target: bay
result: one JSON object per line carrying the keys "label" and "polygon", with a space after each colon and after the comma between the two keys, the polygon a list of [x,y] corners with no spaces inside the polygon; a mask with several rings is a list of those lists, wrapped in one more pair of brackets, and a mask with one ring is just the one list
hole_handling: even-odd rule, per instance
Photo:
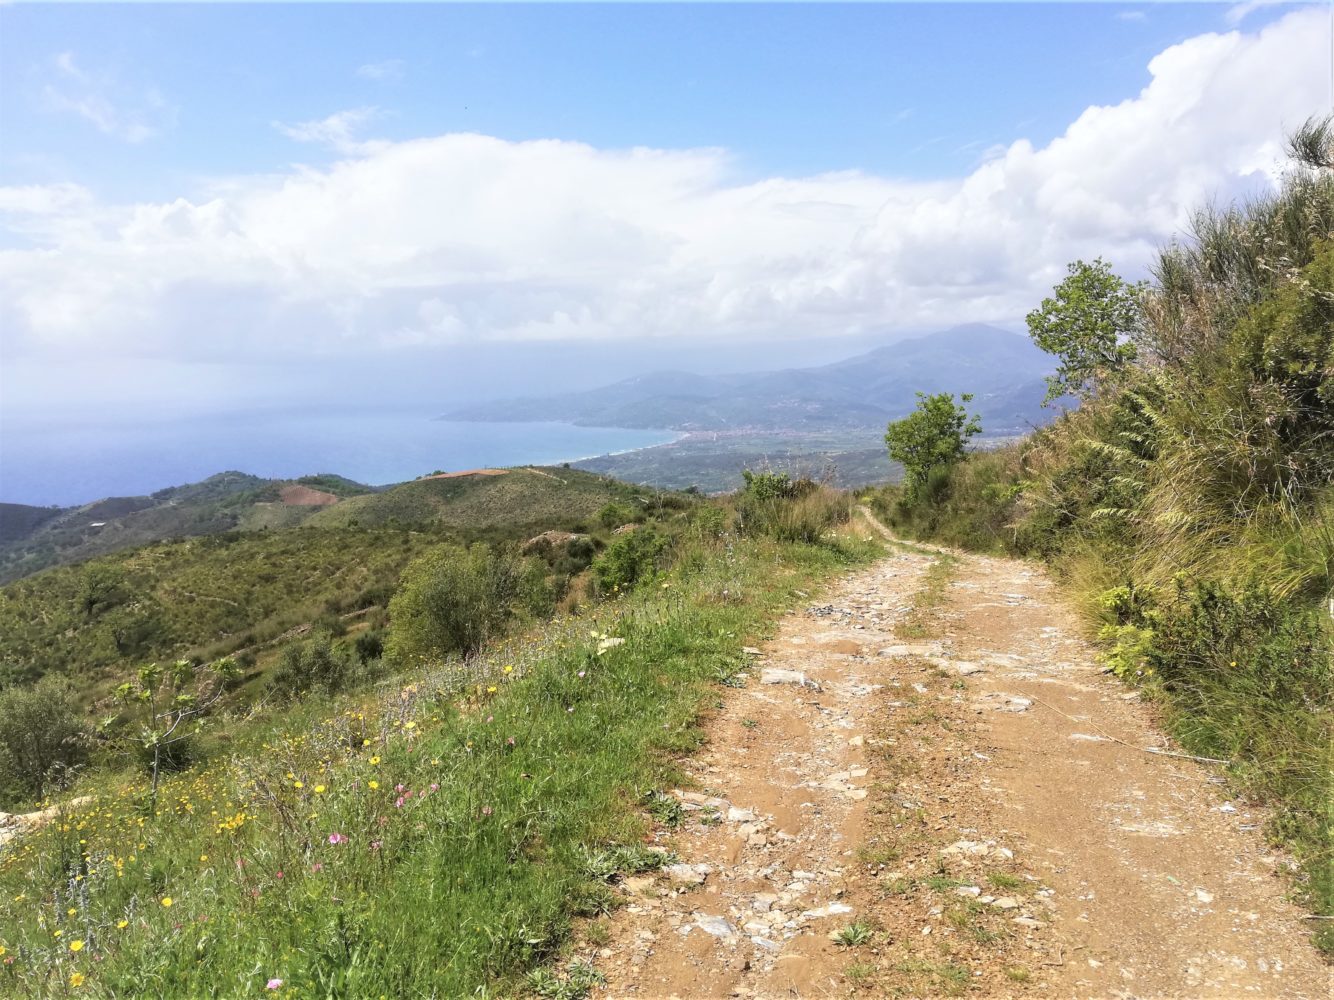
{"label": "bay", "polygon": [[170,486],[198,481],[218,472],[235,470],[275,479],[329,472],[374,485],[402,482],[430,472],[525,464],[550,464],[647,447],[676,439],[671,431],[581,427],[562,423],[493,423],[441,421],[416,411],[343,412],[238,414],[175,421],[6,423],[0,430],[0,501],[38,505],[77,505],[110,496],[142,495]]}

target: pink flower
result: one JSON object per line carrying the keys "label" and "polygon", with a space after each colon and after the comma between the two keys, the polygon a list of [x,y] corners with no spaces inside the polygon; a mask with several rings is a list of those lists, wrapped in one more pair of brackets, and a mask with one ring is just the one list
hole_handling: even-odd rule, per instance
{"label": "pink flower", "polygon": [[577,673],[577,676],[581,679],[585,677],[586,673],[586,671],[582,670]]}
{"label": "pink flower", "polygon": [[347,838],[340,833],[334,832],[328,836],[328,842],[332,845],[336,845],[344,842]]}
{"label": "pink flower", "polygon": [[430,787],[430,791],[434,792],[438,790],[439,786],[438,783],[431,783]]}
{"label": "pink flower", "polygon": [[395,807],[400,809],[403,807],[405,799],[401,796],[395,800]]}
{"label": "pink flower", "polygon": [[322,872],[323,868],[322,863],[317,862],[313,864],[311,869],[312,873],[318,873]]}
{"label": "pink flower", "polygon": [[382,842],[379,840],[372,840],[369,846],[372,851],[376,851],[380,850],[382,846]]}
{"label": "pink flower", "polygon": [[516,745],[515,738],[511,736],[506,741],[508,745],[512,747]]}
{"label": "pink flower", "polygon": [[277,879],[281,879],[284,877],[284,873],[280,870],[279,869],[276,873],[276,877]]}
{"label": "pink flower", "polygon": [[275,977],[268,980],[265,987],[269,990],[277,990],[281,988],[284,981],[280,978]]}
{"label": "pink flower", "polygon": [[491,806],[484,806],[482,809],[482,814],[485,816],[491,816],[493,811]]}
{"label": "pink flower", "polygon": [[404,785],[400,784],[396,784],[394,791],[401,794],[406,790]]}

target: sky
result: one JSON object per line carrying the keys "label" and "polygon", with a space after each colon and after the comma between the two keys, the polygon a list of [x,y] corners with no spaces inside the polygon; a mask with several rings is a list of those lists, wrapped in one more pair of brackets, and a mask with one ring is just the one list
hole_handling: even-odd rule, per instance
{"label": "sky", "polygon": [[51,409],[111,416],[298,404],[386,405],[407,396],[448,401],[588,385],[655,366],[711,371],[835,360],[856,348],[970,321],[1016,329],[1073,259],[1101,256],[1135,279],[1205,200],[1225,203],[1272,187],[1283,168],[1283,134],[1331,105],[1329,4],[400,5],[36,5],[0,4],[0,420],[28,420]]}

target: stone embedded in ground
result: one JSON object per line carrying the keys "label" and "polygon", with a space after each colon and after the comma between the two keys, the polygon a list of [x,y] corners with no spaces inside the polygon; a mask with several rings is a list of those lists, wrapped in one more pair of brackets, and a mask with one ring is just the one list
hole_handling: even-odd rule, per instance
{"label": "stone embedded in ground", "polygon": [[711,866],[703,864],[689,864],[682,863],[665,866],[664,871],[673,883],[681,885],[703,885],[711,871]]}
{"label": "stone embedded in ground", "polygon": [[748,646],[743,646],[741,651],[744,654],[755,656],[762,655],[762,651],[756,647]]}
{"label": "stone embedded in ground", "polygon": [[698,928],[715,937],[726,939],[735,937],[737,932],[730,922],[724,917],[715,915],[697,914],[693,926]]}
{"label": "stone embedded in ground", "polygon": [[807,677],[803,672],[778,668],[764,668],[761,674],[760,683],[768,685],[793,684],[798,686],[811,688],[817,691],[822,690],[819,682]]}

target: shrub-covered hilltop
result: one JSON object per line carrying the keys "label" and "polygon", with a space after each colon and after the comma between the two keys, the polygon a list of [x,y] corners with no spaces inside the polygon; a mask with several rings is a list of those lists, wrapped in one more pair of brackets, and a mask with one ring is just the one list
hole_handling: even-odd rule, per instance
{"label": "shrub-covered hilltop", "polygon": [[[1192,753],[1225,761],[1239,791],[1275,805],[1270,832],[1299,859],[1308,901],[1320,915],[1334,914],[1334,851],[1331,822],[1334,675],[1331,671],[1331,592],[1334,587],[1334,131],[1328,121],[1308,123],[1293,139],[1294,165],[1275,193],[1242,206],[1199,211],[1189,234],[1161,251],[1149,285],[1127,287],[1103,263],[1072,265],[1070,277],[1029,318],[1030,332],[1061,362],[1051,392],[1081,395],[1081,407],[1011,448],[962,456],[961,444],[969,435],[965,412],[950,399],[927,399],[913,419],[891,426],[890,445],[908,467],[908,480],[876,498],[880,512],[902,532],[972,548],[1042,557],[1065,577],[1105,649],[1107,666],[1159,700],[1172,731]],[[1334,952],[1334,929],[1320,921],[1322,946]]]}
{"label": "shrub-covered hilltop", "polygon": [[[748,661],[742,647],[821,579],[873,556],[876,547],[848,527],[849,498],[812,483],[760,473],[734,498],[652,493],[603,480],[597,508],[554,520],[532,537],[389,523],[364,502],[340,525],[159,545],[20,581],[23,622],[49,620],[48,643],[81,629],[156,592],[165,615],[161,651],[211,640],[210,655],[109,660],[86,674],[75,657],[0,691],[0,750],[9,798],[45,812],[0,828],[0,996],[339,997],[582,996],[596,973],[558,961],[573,920],[599,917],[614,904],[609,879],[671,861],[643,846],[649,823],[679,821],[672,757],[697,745],[699,720]],[[225,656],[222,639],[195,635],[170,612],[188,568],[193,592],[241,604],[286,590],[290,604],[268,631],[309,609],[322,619]],[[436,507],[415,490],[387,517],[430,516]],[[230,588],[249,575],[268,578],[253,598]],[[83,600],[102,579],[113,579],[115,600]],[[216,601],[197,601],[190,612],[205,617]],[[553,490],[569,471],[551,469]]]}

